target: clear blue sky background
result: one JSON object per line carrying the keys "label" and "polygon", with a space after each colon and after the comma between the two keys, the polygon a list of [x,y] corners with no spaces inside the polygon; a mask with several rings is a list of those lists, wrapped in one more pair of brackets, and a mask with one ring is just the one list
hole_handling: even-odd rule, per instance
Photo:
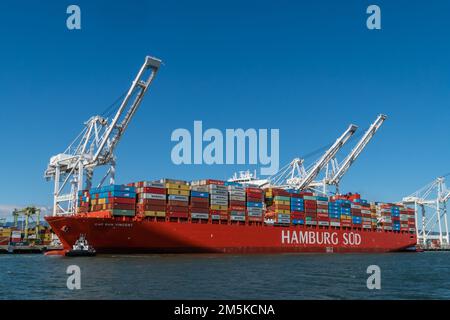
{"label": "clear blue sky background", "polygon": [[[204,126],[218,128],[280,128],[280,160],[282,164],[331,142],[352,122],[365,129],[381,111],[390,117],[345,177],[342,186],[344,191],[360,191],[370,200],[394,201],[414,191],[439,175],[449,172],[450,68],[450,4],[446,1],[202,1],[50,1],[0,2],[0,98],[1,103],[0,212],[5,213],[12,206],[30,204],[51,205],[52,184],[42,178],[50,156],[62,152],[81,129],[83,121],[102,111],[128,88],[145,55],[149,54],[162,58],[165,63],[118,147],[117,182],[170,177],[187,179],[204,178],[228,178],[240,166],[176,166],[171,163],[171,132],[177,128],[192,128],[193,120],[203,120]],[[82,9],[82,31],[69,31],[66,27],[66,7],[74,2]],[[382,9],[382,31],[369,31],[366,27],[366,7],[377,3]]]}

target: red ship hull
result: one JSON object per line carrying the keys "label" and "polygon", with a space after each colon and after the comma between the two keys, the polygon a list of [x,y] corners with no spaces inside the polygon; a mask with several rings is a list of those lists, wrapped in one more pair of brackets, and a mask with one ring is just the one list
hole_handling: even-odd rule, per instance
{"label": "red ship hull", "polygon": [[381,252],[402,251],[416,244],[416,235],[412,233],[360,229],[308,226],[293,226],[285,227],[265,225],[244,225],[201,223],[139,220],[125,220],[110,218],[96,218],[76,216],[46,217],[48,222],[61,241],[65,249],[70,249],[81,234],[85,234],[88,241],[98,253],[196,253],[200,252],[219,253],[277,253],[300,252]]}

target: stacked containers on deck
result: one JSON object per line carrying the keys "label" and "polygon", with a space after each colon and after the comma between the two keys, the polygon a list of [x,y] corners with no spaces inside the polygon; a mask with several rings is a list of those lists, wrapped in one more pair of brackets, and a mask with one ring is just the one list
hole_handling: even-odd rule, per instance
{"label": "stacked containers on deck", "polygon": [[[225,186],[227,187],[229,200],[229,212],[231,221],[245,221],[246,211],[246,195],[244,187],[238,183],[232,182],[225,182]],[[247,211],[248,215],[250,221],[254,221],[259,219],[261,220],[262,211],[256,213],[253,208],[249,211]]]}
{"label": "stacked containers on deck", "polygon": [[330,226],[336,227],[340,227],[341,223],[340,217],[341,218],[340,204],[330,199],[330,200],[328,203],[328,214],[330,221]]}
{"label": "stacked containers on deck", "polygon": [[362,226],[362,217],[361,208],[362,208],[360,204],[352,202],[351,204],[351,208],[352,222],[353,227],[361,228]]}
{"label": "stacked containers on deck", "polygon": [[245,189],[247,216],[248,214],[248,221],[260,222],[263,221],[263,212],[264,196],[264,192],[262,189],[255,187],[247,187]]}
{"label": "stacked containers on deck", "polygon": [[78,192],[78,205],[77,212],[80,213],[85,213],[89,212],[90,206],[90,194],[89,190],[82,190]]}
{"label": "stacked containers on deck", "polygon": [[167,199],[166,190],[164,183],[158,182],[154,182],[143,181],[132,184],[136,187],[137,201],[137,213],[144,216],[155,217],[166,217],[166,203]]}
{"label": "stacked containers on deck", "polygon": [[[228,220],[228,193],[227,186],[224,185],[224,181],[209,179],[205,180],[193,181],[191,184],[191,190],[202,192],[209,192],[209,212],[211,219],[216,221],[221,220]],[[245,215],[244,220],[245,222]]]}
{"label": "stacked containers on deck", "polygon": [[305,223],[305,211],[303,195],[295,191],[291,191],[290,194],[290,199],[291,223],[297,225],[304,225]]}
{"label": "stacked containers on deck", "polygon": [[304,192],[303,195],[305,211],[305,225],[317,225],[317,197],[312,194],[314,193]]}
{"label": "stacked containers on deck", "polygon": [[377,229],[378,222],[377,215],[377,208],[375,203],[371,203],[370,205],[371,219],[371,223],[372,229]]}
{"label": "stacked containers on deck", "polygon": [[328,198],[326,197],[321,196],[317,196],[317,217],[318,225],[321,226],[330,226],[330,222],[328,202]]}
{"label": "stacked containers on deck", "polygon": [[344,199],[339,199],[335,201],[339,206],[338,212],[340,213],[340,221],[341,227],[351,227],[352,225],[352,218],[351,205],[351,201]]}
{"label": "stacked containers on deck", "polygon": [[409,231],[408,221],[409,219],[408,208],[401,206],[400,209],[400,231]]}
{"label": "stacked containers on deck", "polygon": [[93,188],[90,190],[91,202],[91,211],[108,211],[113,216],[134,216],[136,208],[136,195],[134,186],[116,185],[110,185],[99,188]]}
{"label": "stacked containers on deck", "polygon": [[167,204],[166,217],[173,218],[180,218],[187,219],[189,216],[189,200],[190,188],[189,184],[185,181],[179,180],[166,179],[162,179],[160,182],[165,184],[167,195]]}
{"label": "stacked containers on deck", "polygon": [[401,227],[400,218],[400,208],[397,206],[392,204],[391,209],[392,223],[392,227],[394,231],[400,231]]}
{"label": "stacked containers on deck", "polygon": [[291,195],[288,191],[281,189],[272,188],[268,190],[271,197],[267,204],[268,217],[273,219],[275,223],[285,225],[291,223]]}
{"label": "stacked containers on deck", "polygon": [[415,212],[414,209],[408,208],[407,208],[406,207],[406,212],[408,216],[408,231],[411,232],[416,232]]}
{"label": "stacked containers on deck", "polygon": [[209,192],[205,191],[193,190],[196,189],[192,186],[190,193],[190,206],[189,208],[191,219],[195,219],[208,220],[209,218]]}
{"label": "stacked containers on deck", "polygon": [[381,222],[380,227],[384,230],[389,230],[389,231],[393,230],[392,215],[391,205],[389,204],[379,204],[377,207],[377,212],[380,218]]}
{"label": "stacked containers on deck", "polygon": [[370,204],[366,201],[368,200],[360,199],[358,200],[360,201],[356,201],[360,204],[361,208],[362,226],[362,228],[367,229],[372,229],[372,217]]}

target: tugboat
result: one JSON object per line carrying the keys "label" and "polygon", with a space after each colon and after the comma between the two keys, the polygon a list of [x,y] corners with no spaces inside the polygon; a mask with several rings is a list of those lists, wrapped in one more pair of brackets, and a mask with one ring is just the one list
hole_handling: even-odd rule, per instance
{"label": "tugboat", "polygon": [[95,256],[96,252],[94,248],[89,245],[84,234],[80,234],[80,238],[76,241],[71,250],[67,251],[65,255],[68,256],[72,257],[79,256]]}

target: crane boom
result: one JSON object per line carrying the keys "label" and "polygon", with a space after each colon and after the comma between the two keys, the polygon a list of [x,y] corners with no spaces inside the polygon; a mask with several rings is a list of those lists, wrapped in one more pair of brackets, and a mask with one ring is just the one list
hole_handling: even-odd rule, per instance
{"label": "crane boom", "polygon": [[355,132],[358,126],[351,124],[347,129],[335,142],[323,155],[306,174],[304,178],[294,183],[293,187],[300,190],[307,188],[310,184],[317,176],[326,164],[332,159],[348,140]]}
{"label": "crane boom", "polygon": [[[103,161],[108,161],[112,155],[114,149],[139,106],[145,93],[155,76],[160,66],[161,62],[159,59],[147,56],[144,63],[139,71],[128,92],[111,122],[103,137],[100,145],[93,159],[94,162],[98,160],[102,154]],[[147,69],[152,69],[146,80],[142,79]],[[134,95],[135,97],[133,101],[126,112],[125,111]],[[107,147],[105,150],[105,144],[109,142]],[[119,122],[120,118],[124,115],[123,119]]]}
{"label": "crane boom", "polygon": [[137,110],[148,88],[152,82],[161,64],[161,60],[147,56],[137,75],[114,116],[111,120],[98,115],[92,117],[86,122],[83,130],[64,152],[51,157],[44,176],[55,181],[54,192],[54,205],[53,214],[70,214],[76,211],[79,190],[91,188],[94,169],[100,166],[110,165],[109,169],[100,181],[99,186],[103,184],[108,175],[110,179],[110,183],[114,183],[115,175],[115,161],[114,150]]}
{"label": "crane boom", "polygon": [[328,184],[332,184],[337,185],[350,167],[373,137],[377,131],[381,126],[386,118],[386,115],[380,114],[375,121],[369,128],[348,156],[345,158],[337,171],[328,182]]}

